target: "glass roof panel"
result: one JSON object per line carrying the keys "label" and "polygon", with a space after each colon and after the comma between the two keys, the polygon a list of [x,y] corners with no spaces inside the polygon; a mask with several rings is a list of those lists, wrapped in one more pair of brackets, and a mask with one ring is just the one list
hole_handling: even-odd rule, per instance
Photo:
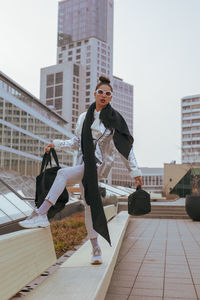
{"label": "glass roof panel", "polygon": [[2,195],[0,195],[0,209],[6,214],[14,220],[19,218],[23,218],[25,215],[19,210],[8,200]]}
{"label": "glass roof panel", "polygon": [[2,178],[9,186],[19,192],[20,191],[23,193],[24,197],[34,197],[35,193],[35,181],[31,178],[23,176],[14,176],[16,177],[11,177],[4,179],[6,178]]}
{"label": "glass roof panel", "polygon": [[10,193],[4,194],[4,198],[5,197],[13,204],[22,211],[27,215],[31,215],[30,214],[32,211],[32,209],[30,205],[28,204],[23,200],[22,200],[18,197],[12,192],[8,192]]}
{"label": "glass roof panel", "polygon": [[0,210],[0,224],[1,224],[11,221],[11,219],[4,213]]}

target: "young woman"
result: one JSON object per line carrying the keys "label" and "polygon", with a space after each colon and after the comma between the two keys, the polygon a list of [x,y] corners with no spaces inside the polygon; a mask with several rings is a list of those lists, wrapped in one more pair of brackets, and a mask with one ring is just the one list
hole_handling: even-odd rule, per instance
{"label": "young woman", "polygon": [[142,181],[141,172],[138,168],[136,160],[132,149],[133,139],[129,132],[126,122],[120,114],[110,106],[110,102],[112,98],[112,94],[113,90],[109,79],[101,76],[95,90],[94,94],[95,102],[91,104],[87,112],[82,113],[78,119],[75,131],[75,137],[69,140],[55,140],[44,149],[48,153],[52,147],[57,150],[66,149],[71,149],[78,150],[78,153],[76,166],[63,168],[58,171],[56,178],[45,200],[39,209],[35,210],[31,216],[25,220],[18,223],[24,228],[45,227],[49,225],[47,217],[47,213],[50,207],[56,203],[56,201],[65,188],[67,183],[79,183],[82,195],[85,205],[85,222],[87,230],[93,249],[91,264],[102,264],[102,258],[101,250],[97,238],[99,233],[110,243],[111,243],[103,208],[98,188],[98,180],[102,178],[106,178],[114,161],[115,153],[118,152],[122,160],[126,166],[130,175],[135,181],[135,185],[142,185]]}

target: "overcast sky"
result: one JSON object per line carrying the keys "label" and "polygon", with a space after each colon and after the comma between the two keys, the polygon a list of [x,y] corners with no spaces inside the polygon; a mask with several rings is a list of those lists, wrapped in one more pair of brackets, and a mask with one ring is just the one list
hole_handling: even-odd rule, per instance
{"label": "overcast sky", "polygon": [[[200,0],[114,0],[114,74],[129,83],[134,85],[134,136],[135,140],[134,147],[138,163],[142,167],[163,167],[163,163],[174,160],[181,162],[180,152],[181,144],[181,114],[180,98],[190,95],[200,94]],[[40,68],[56,64],[57,16],[58,0],[0,0],[0,69],[10,77],[39,98],[40,80]]]}

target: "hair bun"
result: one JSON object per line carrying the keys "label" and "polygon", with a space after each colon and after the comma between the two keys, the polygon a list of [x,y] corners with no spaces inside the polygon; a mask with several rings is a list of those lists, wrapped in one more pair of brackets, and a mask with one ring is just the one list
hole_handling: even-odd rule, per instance
{"label": "hair bun", "polygon": [[110,82],[111,82],[109,78],[104,76],[100,76],[99,79],[99,80],[101,83],[110,84]]}

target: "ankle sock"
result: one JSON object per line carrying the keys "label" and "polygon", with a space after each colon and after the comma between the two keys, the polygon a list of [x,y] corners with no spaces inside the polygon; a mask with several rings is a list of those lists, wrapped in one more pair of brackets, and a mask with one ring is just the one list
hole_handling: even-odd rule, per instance
{"label": "ankle sock", "polygon": [[53,205],[48,202],[49,201],[44,201],[42,205],[40,206],[38,210],[37,209],[38,214],[43,215],[47,214],[47,213],[49,209],[49,208]]}

